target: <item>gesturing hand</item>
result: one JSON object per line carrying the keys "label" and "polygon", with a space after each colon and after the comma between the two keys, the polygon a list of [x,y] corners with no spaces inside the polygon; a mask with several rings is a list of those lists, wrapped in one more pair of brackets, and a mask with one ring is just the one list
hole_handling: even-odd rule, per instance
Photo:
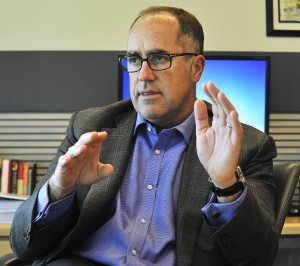
{"label": "gesturing hand", "polygon": [[111,175],[115,169],[109,164],[103,164],[99,162],[99,157],[102,145],[107,136],[107,132],[90,132],[82,135],[76,144],[68,149],[68,152],[60,157],[54,174],[50,179],[49,183],[52,200],[56,200],[68,194],[74,190],[76,186],[92,184],[98,181],[103,177]]}
{"label": "gesturing hand", "polygon": [[209,126],[207,110],[205,103],[201,100],[197,100],[194,107],[196,126],[197,148],[197,152],[199,159],[210,176],[216,186],[222,188],[226,188],[236,183],[235,171],[237,166],[243,134],[243,130],[238,118],[238,115],[234,107],[223,93],[219,91],[217,87],[211,82],[203,85],[203,90],[207,96],[211,99],[212,103],[213,117],[212,125]]}

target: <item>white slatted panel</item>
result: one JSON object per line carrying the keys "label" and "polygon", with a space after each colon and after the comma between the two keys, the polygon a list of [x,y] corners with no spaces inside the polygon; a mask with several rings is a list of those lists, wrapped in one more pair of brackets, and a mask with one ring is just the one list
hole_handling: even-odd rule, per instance
{"label": "white slatted panel", "polygon": [[281,114],[270,114],[270,120],[269,133],[274,139],[276,143],[278,154],[276,161],[282,162],[287,161],[293,161],[300,162],[300,114]]}
{"label": "white slatted panel", "polygon": [[[295,113],[285,114],[277,113],[279,114],[270,114],[270,122],[269,133],[274,139],[276,143],[278,154],[276,161],[279,162],[291,161],[300,162],[300,114]],[[292,205],[289,213],[296,214],[300,214],[300,185],[299,180],[292,200]]]}
{"label": "white slatted panel", "polygon": [[38,181],[45,174],[50,162],[55,154],[57,149],[65,135],[66,128],[71,114],[69,113],[0,113],[0,157],[3,158],[21,160],[32,164],[37,162],[37,177]]}
{"label": "white slatted panel", "polygon": [[[16,159],[32,163],[37,163],[38,169],[38,180],[45,174],[50,162],[55,154],[57,149],[65,135],[65,132],[71,113],[0,113],[0,157],[10,159]],[[290,114],[274,113],[270,115],[270,122],[269,133],[274,139],[276,143],[278,152],[278,157],[274,160],[278,162],[293,161],[300,162],[300,114]],[[293,205],[300,209],[299,183],[294,196]]]}
{"label": "white slatted panel", "polygon": [[[0,113],[0,158],[17,159],[32,162],[37,162],[39,166],[39,175],[43,174],[53,156],[61,141],[64,137],[66,129],[71,113]],[[269,133],[275,140],[278,151],[278,156],[275,160],[279,162],[290,161],[296,161],[300,162],[300,114],[285,114],[279,113],[270,115],[270,122]]]}

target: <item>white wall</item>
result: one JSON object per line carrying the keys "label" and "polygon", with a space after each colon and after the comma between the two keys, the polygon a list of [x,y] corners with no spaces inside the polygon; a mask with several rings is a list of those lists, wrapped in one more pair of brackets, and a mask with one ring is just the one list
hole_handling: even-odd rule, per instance
{"label": "white wall", "polygon": [[170,0],[159,1],[155,0],[0,0],[0,51],[14,50],[125,50],[128,30],[138,11],[151,5],[170,5],[184,8],[196,15],[204,27],[205,35],[205,50],[212,51],[257,51],[300,52],[300,38],[284,37],[266,37],[266,12],[265,1],[261,0]]}

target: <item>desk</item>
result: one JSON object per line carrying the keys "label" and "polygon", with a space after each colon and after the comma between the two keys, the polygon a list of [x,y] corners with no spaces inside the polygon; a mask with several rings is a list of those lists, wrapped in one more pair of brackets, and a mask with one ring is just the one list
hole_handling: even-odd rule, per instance
{"label": "desk", "polygon": [[9,234],[11,226],[11,224],[0,224],[0,256],[4,255],[5,254],[12,253],[12,251],[9,244]]}
{"label": "desk", "polygon": [[285,236],[286,235],[300,235],[300,216],[288,216],[285,221],[281,234]]}
{"label": "desk", "polygon": [[[300,216],[294,217],[295,216],[290,216],[286,218],[282,231],[282,235],[284,236],[293,235],[300,235]],[[12,252],[9,245],[9,233],[11,226],[10,224],[0,224],[0,248],[1,246],[0,252],[0,256]]]}

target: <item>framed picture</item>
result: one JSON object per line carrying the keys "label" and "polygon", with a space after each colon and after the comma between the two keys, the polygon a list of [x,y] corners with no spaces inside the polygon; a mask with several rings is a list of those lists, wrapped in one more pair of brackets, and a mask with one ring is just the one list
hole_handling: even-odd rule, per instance
{"label": "framed picture", "polygon": [[300,36],[300,0],[266,0],[266,4],[267,30],[267,36]]}

